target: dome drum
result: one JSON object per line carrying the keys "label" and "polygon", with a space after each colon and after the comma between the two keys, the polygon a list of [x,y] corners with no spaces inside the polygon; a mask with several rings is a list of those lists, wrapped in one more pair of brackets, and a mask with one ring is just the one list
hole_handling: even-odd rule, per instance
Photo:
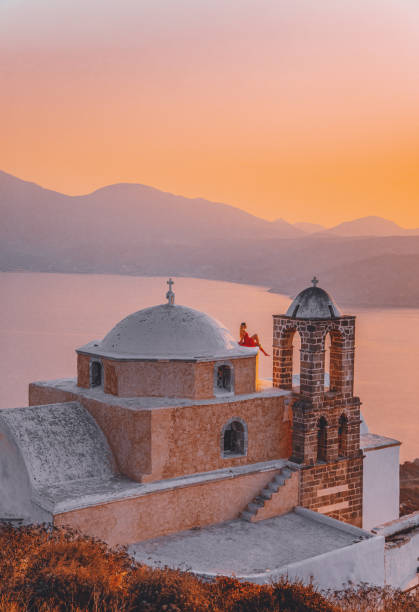
{"label": "dome drum", "polygon": [[101,341],[93,341],[78,349],[78,385],[85,388],[99,387],[106,393],[122,397],[169,397],[209,399],[221,395],[254,392],[256,387],[256,357],[258,349],[240,346],[227,329],[220,323],[202,312],[174,304],[164,304],[142,310],[130,315],[117,324]]}

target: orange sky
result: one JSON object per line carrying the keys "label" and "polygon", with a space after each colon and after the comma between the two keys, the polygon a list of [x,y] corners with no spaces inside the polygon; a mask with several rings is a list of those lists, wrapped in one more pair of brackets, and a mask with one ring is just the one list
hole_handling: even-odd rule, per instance
{"label": "orange sky", "polygon": [[419,3],[411,1],[389,0],[321,0],[143,0],[2,0],[0,7],[0,169],[68,194],[82,194],[106,184],[122,181],[140,182],[176,193],[228,202],[263,217],[331,224],[369,214],[385,216],[407,227],[419,226]]}

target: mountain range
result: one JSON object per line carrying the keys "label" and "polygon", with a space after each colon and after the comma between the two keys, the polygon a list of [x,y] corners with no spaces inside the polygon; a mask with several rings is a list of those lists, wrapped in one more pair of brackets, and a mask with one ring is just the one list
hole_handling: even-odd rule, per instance
{"label": "mountain range", "polygon": [[342,236],[402,236],[419,235],[419,228],[411,229],[407,229],[403,228],[394,222],[377,216],[367,216],[365,217],[341,223],[327,230],[319,230],[325,231],[331,234]]}
{"label": "mountain range", "polygon": [[122,183],[101,188],[88,195],[68,196],[22,180],[0,171],[0,271],[18,270],[149,275],[181,275],[266,285],[275,291],[292,295],[307,284],[314,273],[341,303],[376,306],[419,306],[419,276],[414,273],[419,263],[419,230],[405,230],[393,222],[379,217],[366,217],[327,228],[315,224],[301,223],[292,224],[282,219],[270,222],[226,204],[216,203],[199,198],[191,199],[168,193],[143,185]]}

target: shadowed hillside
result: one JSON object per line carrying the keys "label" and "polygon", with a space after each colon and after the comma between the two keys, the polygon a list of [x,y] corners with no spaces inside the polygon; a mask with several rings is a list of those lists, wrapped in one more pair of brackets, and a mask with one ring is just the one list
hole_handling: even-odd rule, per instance
{"label": "shadowed hillside", "polygon": [[[417,307],[419,303],[419,284],[417,276],[414,271],[419,269],[419,254],[388,254],[352,261],[343,260],[341,264],[323,270],[321,274],[321,285],[333,288],[333,295],[338,302],[360,306],[383,305],[388,305],[404,307]],[[297,279],[289,280],[275,289],[271,292],[290,293],[296,293],[303,284],[303,279],[300,275]]]}
{"label": "shadowed hillside", "polygon": [[419,510],[419,458],[418,458],[411,462],[407,461],[400,466],[400,503],[401,515],[405,515]]}

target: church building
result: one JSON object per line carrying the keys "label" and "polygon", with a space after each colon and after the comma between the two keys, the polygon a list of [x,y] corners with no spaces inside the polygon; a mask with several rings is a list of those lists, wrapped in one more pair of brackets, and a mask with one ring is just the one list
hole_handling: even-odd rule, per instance
{"label": "church building", "polygon": [[[296,577],[319,576],[315,567],[328,566],[339,576],[324,584],[339,585],[349,578],[381,583],[395,583],[385,577],[384,559],[386,540],[377,526],[397,522],[399,515],[399,441],[369,433],[360,413],[361,401],[354,393],[355,317],[343,313],[314,277],[311,285],[296,296],[285,314],[273,314],[273,371],[271,380],[257,380],[258,347],[241,346],[223,325],[203,312],[176,304],[170,280],[166,303],[135,312],[121,321],[101,340],[94,340],[77,349],[77,378],[30,383],[28,407],[0,410],[0,516],[26,523],[42,522],[71,527],[115,545],[129,545],[139,559],[171,563],[160,546],[171,546],[175,557],[190,538],[202,537],[204,547],[223,538],[217,526],[242,539],[248,534],[266,548],[273,533],[284,556],[261,568],[243,568],[242,576],[261,582],[286,571],[271,572],[274,563]],[[197,573],[209,575],[229,572],[225,569],[198,568]],[[296,557],[291,546],[280,541],[294,530]],[[349,571],[336,569],[336,559],[348,559]],[[300,355],[292,348],[295,333],[301,337]],[[293,374],[293,360],[300,360],[299,381]],[[413,576],[405,576],[397,585],[406,584]],[[231,566],[231,573],[241,574]]]}

